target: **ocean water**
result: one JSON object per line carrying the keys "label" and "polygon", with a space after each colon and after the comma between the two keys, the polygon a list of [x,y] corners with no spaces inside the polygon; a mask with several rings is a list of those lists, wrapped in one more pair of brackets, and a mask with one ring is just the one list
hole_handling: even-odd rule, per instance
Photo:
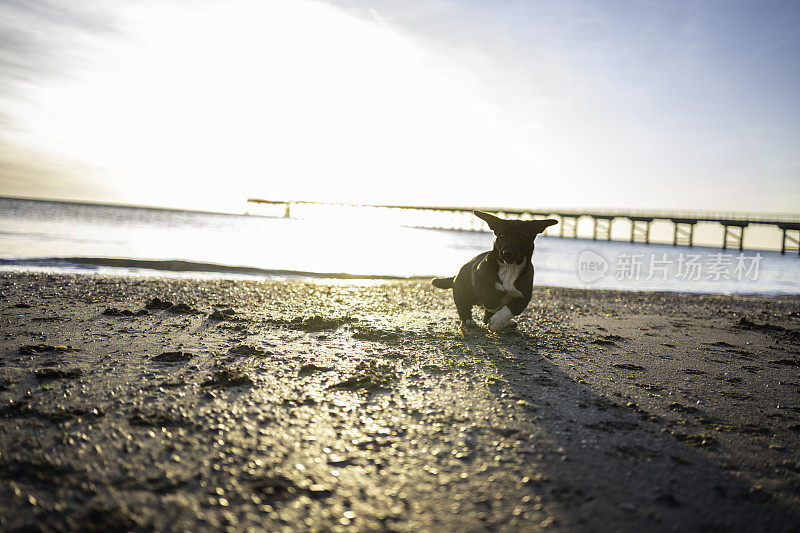
{"label": "ocean water", "polygon": [[[382,222],[379,218],[356,215],[300,219],[0,198],[0,270],[122,273],[136,275],[297,278],[332,280],[350,277],[381,278],[453,275],[465,261],[490,248],[494,236],[487,232],[426,229],[402,226],[397,217]],[[630,290],[656,290],[700,293],[777,294],[800,294],[800,256],[767,251],[723,252],[718,248],[598,241],[540,236],[537,240],[534,261],[537,285]]]}

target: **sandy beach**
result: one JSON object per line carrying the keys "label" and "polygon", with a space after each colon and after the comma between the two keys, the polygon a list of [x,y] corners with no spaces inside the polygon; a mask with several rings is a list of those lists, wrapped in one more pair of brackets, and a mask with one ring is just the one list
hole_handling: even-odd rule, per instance
{"label": "sandy beach", "polygon": [[458,330],[450,292],[433,288],[425,281],[320,283],[8,273],[0,273],[0,529],[7,531],[213,530],[426,531],[797,531],[800,524],[800,297],[713,296],[535,288],[532,302],[515,328],[499,333]]}

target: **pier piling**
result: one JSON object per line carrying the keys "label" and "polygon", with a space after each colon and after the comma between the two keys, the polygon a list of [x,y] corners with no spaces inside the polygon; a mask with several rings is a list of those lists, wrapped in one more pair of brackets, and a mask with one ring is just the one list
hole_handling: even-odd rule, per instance
{"label": "pier piling", "polygon": [[650,243],[650,226],[654,218],[646,217],[632,217],[627,217],[631,222],[631,229],[630,242],[639,242]]}
{"label": "pier piling", "polygon": [[670,220],[674,225],[673,246],[682,245],[687,245],[692,248],[693,244],[694,228],[698,221],[697,219],[677,218],[671,218]]}
{"label": "pier piling", "polygon": [[578,217],[570,215],[560,215],[561,222],[559,226],[559,237],[564,237],[577,238],[578,234],[577,227],[578,229]]}
{"label": "pier piling", "polygon": [[611,232],[613,217],[593,217],[593,240],[597,240],[599,238],[607,240],[611,240]]}
{"label": "pier piling", "polygon": [[800,255],[800,223],[782,223],[777,225],[782,231],[781,254],[785,254],[787,251],[796,252]]}
{"label": "pier piling", "polygon": [[720,221],[724,228],[722,249],[726,250],[729,244],[738,248],[741,252],[743,249],[744,228],[749,224],[747,222],[737,221]]}

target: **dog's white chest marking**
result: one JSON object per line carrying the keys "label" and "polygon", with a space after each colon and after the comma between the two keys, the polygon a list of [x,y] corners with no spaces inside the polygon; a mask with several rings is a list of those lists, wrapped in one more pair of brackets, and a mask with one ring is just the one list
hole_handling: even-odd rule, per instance
{"label": "dog's white chest marking", "polygon": [[516,295],[521,296],[521,293],[516,288],[514,284],[522,271],[525,265],[524,261],[519,264],[513,264],[502,263],[498,265],[498,276],[503,290],[510,293],[516,293]]}

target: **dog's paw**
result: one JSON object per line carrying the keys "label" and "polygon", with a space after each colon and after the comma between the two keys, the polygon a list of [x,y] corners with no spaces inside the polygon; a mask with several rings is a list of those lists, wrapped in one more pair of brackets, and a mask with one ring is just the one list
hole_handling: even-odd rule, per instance
{"label": "dog's paw", "polygon": [[475,322],[474,320],[462,320],[460,324],[459,325],[462,329],[467,328],[477,328],[478,326]]}
{"label": "dog's paw", "polygon": [[507,307],[503,307],[497,312],[492,316],[489,322],[489,329],[493,331],[498,331],[507,325],[513,316],[512,312]]}

